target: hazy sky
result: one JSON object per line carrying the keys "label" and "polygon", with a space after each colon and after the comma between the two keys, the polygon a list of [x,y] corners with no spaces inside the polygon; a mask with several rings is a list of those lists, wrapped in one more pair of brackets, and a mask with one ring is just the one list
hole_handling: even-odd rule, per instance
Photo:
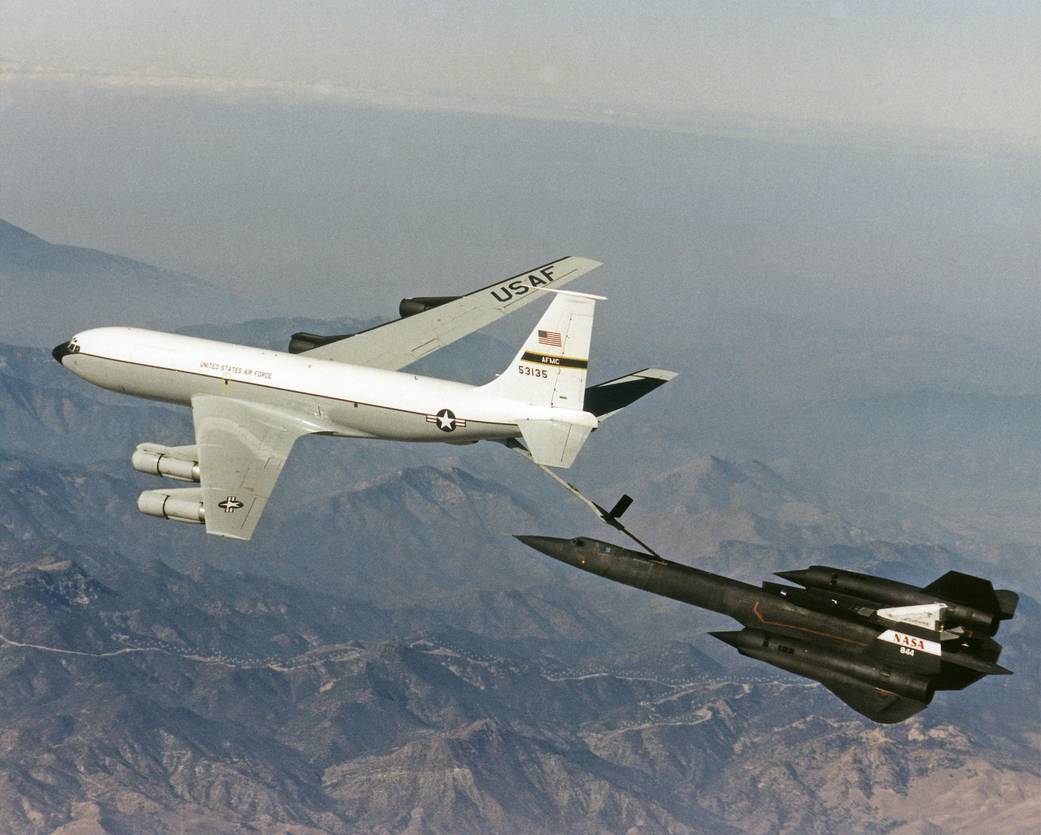
{"label": "hazy sky", "polygon": [[1007,335],[1041,320],[1037,243],[1041,196],[1038,160],[1040,5],[1036,3],[878,3],[620,2],[616,0],[498,4],[471,2],[136,2],[0,0],[0,216],[54,241],[98,248],[209,278],[246,298],[243,314],[390,315],[402,294],[456,292],[567,253],[605,260],[596,282],[621,297],[635,334],[655,325],[664,300],[682,319],[748,305],[826,318]]}
{"label": "hazy sky", "polygon": [[1036,144],[1039,129],[1041,6],[1035,2],[774,2],[659,0],[636,4],[619,0],[542,0],[512,4],[457,0],[430,3],[255,0],[148,2],[124,0],[0,0],[0,59],[7,62],[6,83],[42,74],[68,83],[189,85],[221,92],[260,86],[294,97],[339,97],[369,102],[636,120],[656,124],[818,124],[845,131],[912,131],[933,137],[950,131],[978,134],[962,141]]}
{"label": "hazy sky", "polygon": [[[401,296],[456,294],[568,253],[598,258],[605,266],[579,282],[609,297],[598,309],[594,347],[597,379],[650,364],[679,369],[674,429],[706,451],[779,454],[778,403],[924,388],[1017,395],[1038,392],[1041,321],[1038,2],[773,3],[588,0],[521,4],[371,2],[121,2],[0,0],[0,217],[52,241],[96,248],[210,279],[241,304],[241,317],[394,317]],[[525,313],[495,329],[508,342],[519,340]],[[646,423],[648,443],[656,442],[657,423]]]}

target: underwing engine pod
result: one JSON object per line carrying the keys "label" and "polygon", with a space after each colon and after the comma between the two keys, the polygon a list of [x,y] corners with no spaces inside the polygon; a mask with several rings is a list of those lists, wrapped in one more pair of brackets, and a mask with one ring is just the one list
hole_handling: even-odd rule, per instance
{"label": "underwing engine pod", "polygon": [[194,445],[175,447],[167,447],[159,444],[143,443],[136,448],[131,458],[132,467],[141,472],[182,481],[199,483],[200,477],[198,447]]}
{"label": "underwing engine pod", "polygon": [[202,488],[181,488],[169,490],[153,490],[141,492],[138,501],[138,511],[150,516],[188,523],[205,524],[205,513],[203,503]]}

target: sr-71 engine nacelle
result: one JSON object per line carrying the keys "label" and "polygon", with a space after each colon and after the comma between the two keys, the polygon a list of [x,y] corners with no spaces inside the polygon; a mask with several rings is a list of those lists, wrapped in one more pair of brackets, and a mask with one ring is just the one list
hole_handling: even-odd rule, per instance
{"label": "sr-71 engine nacelle", "polygon": [[778,572],[778,576],[812,590],[820,589],[848,595],[886,607],[914,607],[937,603],[943,603],[943,622],[948,627],[960,626],[987,635],[995,634],[1001,621],[1013,617],[1019,598],[1013,591],[994,588],[988,580],[953,571],[949,572],[928,585],[921,588],[896,581],[825,566],[815,565],[803,570]]}
{"label": "sr-71 engine nacelle", "polygon": [[141,472],[187,482],[200,482],[200,473],[198,461],[198,447],[194,445],[175,447],[168,447],[156,444],[144,443],[137,447],[131,458],[132,467]]}

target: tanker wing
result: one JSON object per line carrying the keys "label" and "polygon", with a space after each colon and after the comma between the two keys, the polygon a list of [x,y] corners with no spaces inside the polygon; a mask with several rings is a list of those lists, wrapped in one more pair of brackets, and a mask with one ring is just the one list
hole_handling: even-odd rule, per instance
{"label": "tanker wing", "polygon": [[398,370],[525,306],[543,295],[532,291],[546,287],[558,288],[600,266],[600,262],[588,258],[568,256],[499,281],[458,297],[440,297],[403,300],[402,317],[358,333],[327,337],[303,333],[294,335],[291,352],[308,353],[311,357],[389,370]]}

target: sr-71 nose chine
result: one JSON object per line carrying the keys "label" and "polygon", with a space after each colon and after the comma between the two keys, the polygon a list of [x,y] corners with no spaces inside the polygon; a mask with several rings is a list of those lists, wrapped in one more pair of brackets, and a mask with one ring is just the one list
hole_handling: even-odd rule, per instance
{"label": "sr-71 nose chine", "polygon": [[994,589],[989,580],[951,571],[923,588],[879,577],[823,566],[778,574],[799,586],[764,582],[761,588],[658,557],[588,538],[567,539],[539,536],[518,536],[519,540],[555,559],[607,579],[730,616],[744,626],[741,630],[709,633],[744,655],[821,683],[853,709],[879,723],[899,723],[927,707],[937,690],[961,690],[987,675],[1002,675],[1011,672],[997,663],[1002,647],[993,638],[1003,620],[1013,617],[1019,600],[1014,591]]}
{"label": "sr-71 nose chine", "polygon": [[[401,319],[355,334],[328,336],[294,333],[287,353],[128,327],[108,327],[84,331],[53,349],[54,358],[73,373],[96,385],[133,396],[191,406],[196,443],[171,447],[153,443],[139,444],[131,459],[134,469],[198,486],[144,491],[137,502],[142,513],[163,518],[205,524],[208,534],[250,540],[296,438],[307,434],[461,444],[490,440],[516,445],[522,440],[535,464],[568,468],[589,436],[607,416],[676,376],[651,368],[589,388],[591,408],[587,411],[585,385],[595,301],[603,297],[561,290],[563,285],[601,265],[590,259],[568,256],[459,297],[422,297],[401,301]],[[399,372],[403,367],[542,297],[553,300],[506,371],[484,386],[475,386]]]}

